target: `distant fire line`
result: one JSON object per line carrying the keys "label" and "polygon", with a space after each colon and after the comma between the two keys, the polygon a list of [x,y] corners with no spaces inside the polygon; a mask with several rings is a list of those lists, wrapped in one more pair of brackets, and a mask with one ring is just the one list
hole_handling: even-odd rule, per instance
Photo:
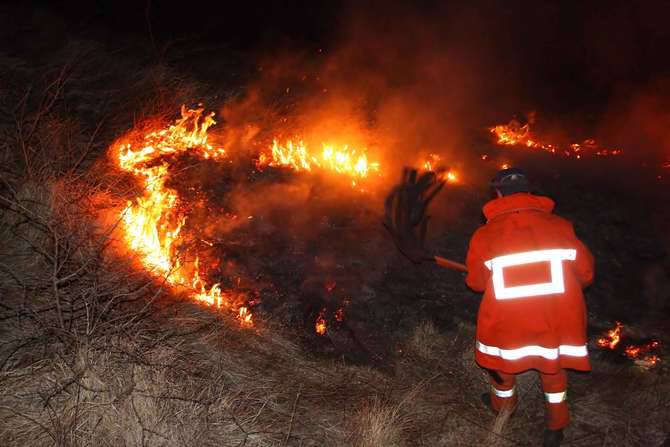
{"label": "distant fire line", "polygon": [[522,124],[518,121],[513,119],[508,124],[500,124],[489,128],[490,133],[496,137],[496,144],[504,146],[509,146],[526,147],[532,149],[539,149],[553,154],[580,159],[586,154],[602,157],[607,156],[614,156],[622,154],[623,150],[616,148],[603,148],[593,139],[587,139],[580,143],[575,143],[563,145],[541,142],[531,133],[530,123]]}

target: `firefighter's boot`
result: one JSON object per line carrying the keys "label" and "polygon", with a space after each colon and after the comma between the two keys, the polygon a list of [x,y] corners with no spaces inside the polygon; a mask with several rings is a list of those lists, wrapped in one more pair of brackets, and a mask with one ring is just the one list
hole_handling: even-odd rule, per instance
{"label": "firefighter's boot", "polygon": [[543,447],[559,447],[564,438],[563,430],[551,430],[547,429],[544,433],[544,442]]}

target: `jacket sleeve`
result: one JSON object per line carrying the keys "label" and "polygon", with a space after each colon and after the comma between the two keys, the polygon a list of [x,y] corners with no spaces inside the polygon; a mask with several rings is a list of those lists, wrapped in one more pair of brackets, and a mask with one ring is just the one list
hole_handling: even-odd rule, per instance
{"label": "jacket sleeve", "polygon": [[573,226],[570,224],[570,234],[573,239],[573,243],[576,249],[576,258],[574,264],[574,271],[576,276],[582,287],[586,287],[592,283],[594,278],[594,258],[591,252],[581,240],[575,234]]}
{"label": "jacket sleeve", "polygon": [[485,290],[489,276],[489,272],[484,263],[484,257],[481,234],[478,230],[473,236],[470,242],[466,258],[466,263],[468,271],[465,281],[468,287],[477,292],[482,292]]}

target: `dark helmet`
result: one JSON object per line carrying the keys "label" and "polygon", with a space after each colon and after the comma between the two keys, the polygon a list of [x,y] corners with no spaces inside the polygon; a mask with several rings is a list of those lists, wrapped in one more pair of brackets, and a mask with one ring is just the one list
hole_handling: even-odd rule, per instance
{"label": "dark helmet", "polygon": [[498,172],[491,182],[491,187],[495,190],[500,192],[504,196],[522,192],[529,192],[529,183],[525,172],[518,168],[508,168]]}

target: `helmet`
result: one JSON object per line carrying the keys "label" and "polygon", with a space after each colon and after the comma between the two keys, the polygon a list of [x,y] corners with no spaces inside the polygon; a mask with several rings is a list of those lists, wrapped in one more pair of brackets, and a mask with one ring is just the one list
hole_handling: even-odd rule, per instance
{"label": "helmet", "polygon": [[494,190],[499,191],[501,195],[505,196],[521,192],[529,192],[529,183],[525,172],[518,168],[508,168],[498,172],[491,182],[491,186]]}

